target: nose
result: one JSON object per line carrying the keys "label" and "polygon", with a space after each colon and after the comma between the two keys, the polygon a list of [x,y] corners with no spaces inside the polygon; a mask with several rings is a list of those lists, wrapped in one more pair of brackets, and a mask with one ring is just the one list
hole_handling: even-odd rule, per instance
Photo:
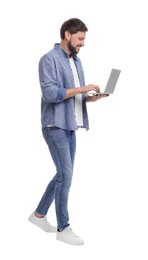
{"label": "nose", "polygon": [[84,39],[81,44],[82,46],[86,45],[84,43]]}

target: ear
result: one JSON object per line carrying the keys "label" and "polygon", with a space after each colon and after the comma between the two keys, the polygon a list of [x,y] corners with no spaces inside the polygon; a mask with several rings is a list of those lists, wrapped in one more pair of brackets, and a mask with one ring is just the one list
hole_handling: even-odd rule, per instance
{"label": "ear", "polygon": [[70,40],[71,39],[71,35],[70,32],[66,31],[65,32],[65,38],[66,40]]}

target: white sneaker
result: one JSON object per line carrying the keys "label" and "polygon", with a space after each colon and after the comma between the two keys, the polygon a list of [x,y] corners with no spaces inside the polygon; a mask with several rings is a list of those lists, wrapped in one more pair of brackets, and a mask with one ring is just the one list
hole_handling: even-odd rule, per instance
{"label": "white sneaker", "polygon": [[52,233],[57,231],[56,227],[53,226],[49,224],[48,220],[47,220],[46,216],[45,216],[41,218],[35,216],[34,211],[28,219],[31,223],[37,226],[46,232],[48,232]]}
{"label": "white sneaker", "polygon": [[58,240],[68,244],[75,245],[83,245],[84,243],[84,241],[72,231],[72,230],[68,225],[68,227],[63,230],[64,231],[58,232],[57,230],[56,239]]}

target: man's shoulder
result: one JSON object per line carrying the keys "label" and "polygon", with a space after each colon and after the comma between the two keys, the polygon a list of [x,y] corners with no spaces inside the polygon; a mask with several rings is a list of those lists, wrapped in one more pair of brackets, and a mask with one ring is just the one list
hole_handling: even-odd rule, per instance
{"label": "man's shoulder", "polygon": [[39,64],[42,64],[45,60],[46,62],[50,62],[54,61],[56,54],[55,55],[55,50],[53,49],[49,51],[43,55],[41,57],[39,61]]}
{"label": "man's shoulder", "polygon": [[65,56],[65,54],[63,50],[61,48],[59,44],[55,44],[53,49],[52,49],[46,53],[40,58],[43,59],[52,59],[61,57],[62,56],[60,55]]}
{"label": "man's shoulder", "polygon": [[51,49],[51,50],[45,53],[41,58],[41,59],[47,57],[48,58],[49,56],[49,58],[55,55],[56,53],[54,49]]}

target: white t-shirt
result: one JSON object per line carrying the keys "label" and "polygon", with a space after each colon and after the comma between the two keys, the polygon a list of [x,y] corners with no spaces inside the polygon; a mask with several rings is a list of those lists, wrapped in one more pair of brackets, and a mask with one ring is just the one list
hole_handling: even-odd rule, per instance
{"label": "white t-shirt", "polygon": [[[82,101],[82,94],[77,94],[75,97],[75,113],[77,125],[78,127],[82,127],[83,125],[83,116]],[[73,57],[69,58],[70,64],[72,71],[73,74],[75,87],[80,87],[80,84],[78,75],[77,71],[73,58],[71,58]]]}

